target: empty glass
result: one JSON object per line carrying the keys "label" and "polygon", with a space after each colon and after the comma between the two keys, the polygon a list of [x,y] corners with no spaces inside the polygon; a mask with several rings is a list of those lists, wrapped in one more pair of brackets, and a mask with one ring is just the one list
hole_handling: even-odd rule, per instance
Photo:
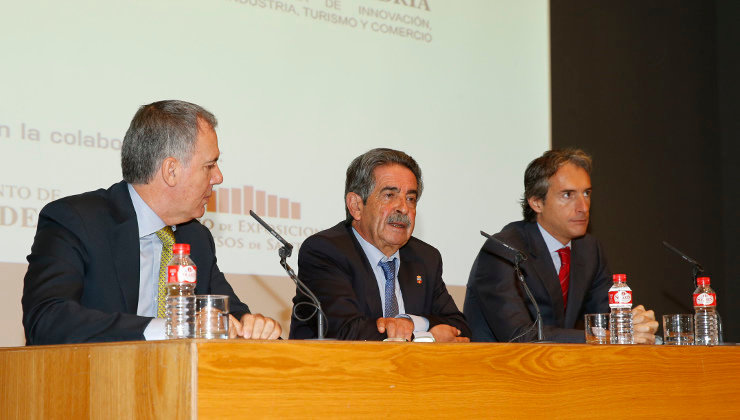
{"label": "empty glass", "polygon": [[694,337],[693,314],[670,314],[668,315],[663,315],[664,344],[669,345],[693,345],[694,341]]}
{"label": "empty glass", "polygon": [[610,340],[609,325],[609,313],[599,313],[595,314],[585,314],[585,338],[587,344],[609,344]]}
{"label": "empty glass", "polygon": [[227,339],[229,326],[228,324],[229,316],[228,295],[197,295],[196,300],[196,338],[215,339]]}

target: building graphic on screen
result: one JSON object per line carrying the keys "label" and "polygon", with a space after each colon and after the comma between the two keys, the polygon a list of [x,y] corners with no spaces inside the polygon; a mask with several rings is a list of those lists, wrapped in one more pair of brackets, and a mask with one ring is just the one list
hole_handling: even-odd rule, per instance
{"label": "building graphic on screen", "polygon": [[254,210],[259,216],[289,219],[301,219],[301,203],[290,201],[288,198],[280,197],[262,190],[257,190],[252,186],[246,185],[240,188],[222,188],[214,189],[207,204],[206,211],[213,213],[249,214],[249,210]]}

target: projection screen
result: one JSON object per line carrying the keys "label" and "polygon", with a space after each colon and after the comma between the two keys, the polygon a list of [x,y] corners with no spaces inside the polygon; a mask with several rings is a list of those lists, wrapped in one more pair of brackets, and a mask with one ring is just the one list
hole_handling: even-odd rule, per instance
{"label": "projection screen", "polygon": [[[31,247],[39,210],[52,199],[108,186],[120,180],[120,142],[137,107],[160,99],[182,99],[200,104],[216,114],[224,182],[218,186],[201,222],[210,228],[216,241],[220,268],[228,274],[285,277],[277,261],[277,243],[247,213],[253,208],[297,247],[309,236],[344,219],[344,173],[351,159],[375,146],[406,150],[422,167],[425,189],[419,202],[415,236],[437,247],[442,253],[447,284],[464,287],[471,264],[483,241],[478,230],[497,232],[506,222],[521,219],[518,201],[522,193],[522,175],[526,164],[550,145],[548,1],[434,0],[206,0],[74,1],[5,2],[2,6],[0,89],[0,276],[11,292],[3,298],[12,323],[1,328],[14,331],[10,345],[23,344],[19,303],[26,257]],[[297,249],[289,262],[297,268]]]}

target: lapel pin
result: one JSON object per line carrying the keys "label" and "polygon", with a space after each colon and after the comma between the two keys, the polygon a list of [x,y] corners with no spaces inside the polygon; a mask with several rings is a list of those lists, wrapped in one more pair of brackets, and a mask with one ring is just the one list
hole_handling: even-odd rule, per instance
{"label": "lapel pin", "polygon": [[419,275],[416,276],[416,281],[418,285],[421,285],[422,283],[422,277]]}

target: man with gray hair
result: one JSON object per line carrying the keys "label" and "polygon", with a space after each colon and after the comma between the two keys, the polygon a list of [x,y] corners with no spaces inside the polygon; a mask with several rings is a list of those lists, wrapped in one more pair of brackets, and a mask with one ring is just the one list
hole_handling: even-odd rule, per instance
{"label": "man with gray hair", "polygon": [[25,278],[22,302],[24,328],[28,345],[64,343],[163,339],[165,290],[163,280],[168,252],[174,242],[191,244],[191,257],[197,267],[196,294],[224,294],[230,297],[230,337],[273,339],[279,337],[282,328],[276,321],[258,314],[250,314],[249,308],[238,299],[216,264],[215,247],[212,235],[196,218],[202,217],[213,187],[224,180],[218,165],[219,154],[215,116],[200,106],[186,102],[169,100],[142,106],[134,116],[123,142],[121,161],[124,180],[108,188],[63,198],[50,203],[42,208]]}
{"label": "man with gray hair", "polygon": [[[346,220],[329,229],[311,236],[302,244],[299,254],[299,277],[318,298],[328,319],[327,337],[345,340],[413,339],[423,336],[442,342],[469,342],[470,331],[463,316],[448,293],[442,278],[442,263],[440,253],[433,247],[412,236],[417,206],[423,187],[421,171],[414,159],[400,151],[379,148],[371,150],[353,160],[347,170],[345,189]],[[318,336],[315,320],[307,321],[312,311],[301,291],[297,289],[294,301],[294,313],[291,323],[290,338],[313,338]]]}
{"label": "man with gray hair", "polygon": [[[521,266],[525,280],[541,311],[545,339],[557,342],[585,342],[583,326],[584,314],[609,312],[608,291],[613,283],[600,242],[587,233],[592,188],[590,178],[592,158],[580,149],[549,150],[528,165],[524,178],[525,193],[521,203],[524,220],[508,224],[495,237],[525,253],[528,258]],[[473,332],[473,341],[530,341],[536,336],[533,324],[536,312],[516,278],[512,264],[496,253],[493,241],[489,239],[482,248],[472,267],[468,282],[464,310]],[[633,309],[634,339],[636,343],[653,343],[658,325],[653,312],[640,305]]]}

